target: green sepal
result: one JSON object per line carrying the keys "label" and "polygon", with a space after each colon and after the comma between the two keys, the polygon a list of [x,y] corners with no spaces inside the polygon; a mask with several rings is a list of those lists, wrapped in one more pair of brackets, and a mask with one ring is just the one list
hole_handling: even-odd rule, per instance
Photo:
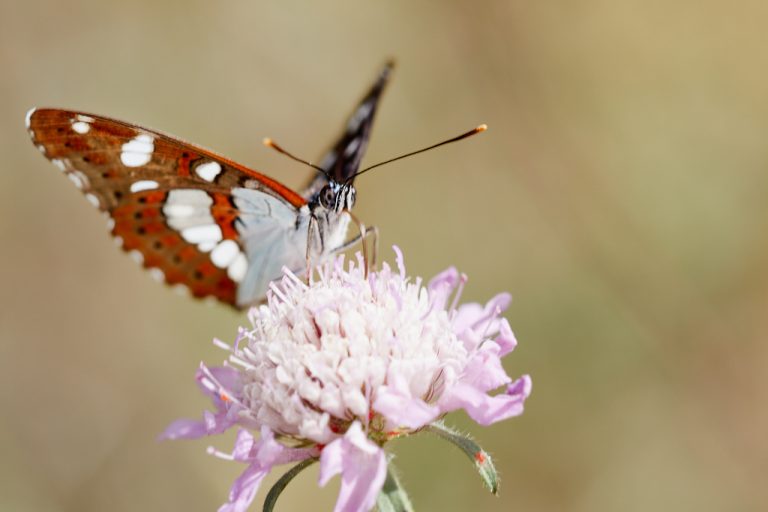
{"label": "green sepal", "polygon": [[494,495],[498,494],[499,477],[491,458],[489,454],[484,450],[472,439],[468,436],[448,427],[441,422],[436,422],[422,429],[424,431],[429,432],[452,443],[464,452],[474,464],[484,484]]}
{"label": "green sepal", "polygon": [[281,493],[294,477],[298,475],[301,471],[318,461],[318,458],[314,457],[303,460],[289,470],[275,483],[266,496],[263,508],[263,512],[272,512],[276,502]]}
{"label": "green sepal", "polygon": [[377,498],[377,505],[379,512],[413,512],[413,507],[407,495],[396,476],[392,465],[388,463],[387,476],[382,489]]}

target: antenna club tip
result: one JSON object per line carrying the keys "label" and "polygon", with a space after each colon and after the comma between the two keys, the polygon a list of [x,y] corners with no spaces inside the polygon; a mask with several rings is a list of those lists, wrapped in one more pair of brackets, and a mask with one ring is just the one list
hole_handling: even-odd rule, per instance
{"label": "antenna club tip", "polygon": [[263,145],[269,147],[273,146],[273,142],[271,138],[269,137],[264,137],[262,141]]}
{"label": "antenna club tip", "polygon": [[475,129],[478,133],[486,131],[488,128],[487,124],[484,124],[484,123],[480,125]]}

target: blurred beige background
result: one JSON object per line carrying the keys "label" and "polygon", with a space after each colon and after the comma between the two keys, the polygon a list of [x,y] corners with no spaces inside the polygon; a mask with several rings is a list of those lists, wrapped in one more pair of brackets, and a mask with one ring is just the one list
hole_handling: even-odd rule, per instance
{"label": "blurred beige background", "polygon": [[[620,511],[755,511],[768,509],[767,343],[768,173],[768,4],[760,0],[663,2],[634,0],[427,2],[96,1],[98,0],[0,2],[0,225],[2,286],[0,290],[0,511],[216,510],[242,466],[206,456],[207,441],[157,444],[154,437],[175,417],[198,415],[207,402],[196,394],[192,376],[200,359],[216,364],[224,355],[209,343],[214,335],[231,341],[244,317],[178,296],[155,282],[112,245],[101,217],[28,142],[23,114],[32,105],[79,108],[155,127],[215,149],[291,184],[301,183],[307,170],[260,146],[268,135],[297,153],[313,159],[325,148],[386,57],[397,57],[399,67],[382,105],[366,162],[372,163],[455,134],[484,121],[491,129],[480,137],[388,166],[359,180],[358,215],[382,228],[382,248],[397,242],[404,250],[411,273],[429,276],[453,264],[471,276],[464,298],[481,301],[504,289],[516,296],[508,315],[521,343],[506,363],[510,374],[532,373],[535,386],[525,416],[484,429],[455,414],[448,422],[472,432],[495,457],[503,478],[500,499],[487,494],[460,453],[434,439],[419,437],[398,443],[398,465],[418,510]],[[331,510],[337,488],[317,489],[315,471],[307,471],[281,497],[279,510]],[[218,448],[229,449],[231,439],[210,439]]]}

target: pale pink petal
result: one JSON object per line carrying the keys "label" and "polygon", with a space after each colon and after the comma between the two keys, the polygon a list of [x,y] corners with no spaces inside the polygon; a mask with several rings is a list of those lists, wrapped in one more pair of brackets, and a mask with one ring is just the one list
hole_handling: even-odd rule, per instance
{"label": "pale pink petal", "polygon": [[428,404],[420,398],[412,396],[404,379],[400,378],[393,378],[391,386],[385,385],[380,387],[376,392],[376,398],[373,404],[373,409],[385,416],[394,427],[404,427],[415,429],[430,423],[438,416],[440,412],[438,407]]}
{"label": "pale pink petal", "polygon": [[435,309],[445,309],[449,299],[459,280],[459,273],[454,267],[450,267],[436,276],[428,283],[427,287],[430,299]]}
{"label": "pale pink petal", "polygon": [[320,485],[324,486],[334,475],[341,473],[342,482],[339,496],[333,512],[364,512],[372,509],[386,478],[386,457],[384,451],[378,446],[366,438],[359,423],[355,422],[350,427],[343,438],[335,440],[323,449],[320,460]]}
{"label": "pale pink petal", "polygon": [[246,468],[240,476],[235,481],[230,490],[229,500],[218,509],[219,512],[245,512],[253,501],[261,483],[271,468],[262,468],[254,463]]}
{"label": "pale pink petal", "polygon": [[456,310],[456,313],[452,322],[454,331],[459,335],[463,333],[479,320],[483,315],[483,306],[478,303],[468,303],[460,305]]}
{"label": "pale pink petal", "polygon": [[203,411],[203,421],[187,419],[182,419],[174,421],[159,437],[160,440],[191,439],[196,439],[205,436],[218,434],[222,433],[237,423],[236,414],[230,414],[231,411],[226,411],[215,414],[209,411]]}
{"label": "pale pink petal", "polygon": [[243,429],[239,430],[232,454],[234,460],[251,463],[234,483],[230,491],[228,502],[220,507],[219,512],[244,512],[252,502],[264,477],[268,474],[275,465],[302,460],[317,455],[317,450],[313,448],[307,449],[298,449],[288,448],[277,442],[274,437],[274,433],[267,427],[263,427],[261,431],[261,437],[258,441],[247,431]]}
{"label": "pale pink petal", "polygon": [[255,461],[261,465],[270,467],[275,464],[282,462],[281,457],[283,453],[291,450],[275,440],[274,434],[267,426],[263,426],[261,430],[261,437],[259,441],[254,447],[254,453]]}
{"label": "pale pink petal", "polygon": [[211,399],[217,412],[204,411],[202,420],[182,419],[175,421],[159,436],[159,440],[194,439],[209,435],[219,434],[224,432],[237,423],[239,418],[238,413],[240,407],[231,401],[221,398],[226,395],[230,398],[239,396],[242,388],[237,371],[229,367],[215,367],[209,368],[201,364],[196,373],[195,379],[201,391]]}
{"label": "pale pink petal", "polygon": [[499,355],[502,357],[513,351],[517,344],[517,341],[508,321],[504,318],[501,318],[499,326],[499,333],[495,340],[495,341],[499,346],[501,350]]}
{"label": "pale pink petal", "polygon": [[322,450],[320,460],[319,485],[324,487],[328,482],[332,478],[343,471],[343,457],[344,447],[343,438],[339,438],[326,445]]}
{"label": "pale pink petal", "polygon": [[253,435],[248,431],[244,429],[240,429],[237,434],[232,454],[232,459],[243,462],[250,462],[253,458],[252,454],[254,449],[261,440],[257,441]]}
{"label": "pale pink petal", "polygon": [[474,421],[485,426],[505,419],[519,415],[523,412],[524,402],[531,390],[531,381],[529,376],[525,375],[511,384],[507,389],[505,393],[493,396],[488,395],[474,386],[464,383],[458,383],[452,387],[441,397],[439,404],[442,412],[448,412],[459,409],[464,409]]}
{"label": "pale pink petal", "polygon": [[520,400],[523,401],[530,396],[532,389],[532,381],[529,375],[524,375],[513,382],[507,387],[506,394],[511,397],[516,397]]}
{"label": "pale pink petal", "polygon": [[495,296],[486,304],[485,309],[486,313],[490,316],[491,315],[495,316],[504,311],[508,308],[512,301],[512,295],[506,292],[501,292]]}
{"label": "pale pink petal", "polygon": [[512,379],[507,375],[501,363],[500,354],[501,349],[494,341],[488,340],[472,355],[468,361],[460,380],[463,383],[472,385],[480,391],[485,392],[495,389],[503,385],[510,383]]}
{"label": "pale pink petal", "polygon": [[207,427],[203,421],[188,419],[179,419],[170,424],[157,439],[160,440],[195,439],[208,435]]}
{"label": "pale pink petal", "polygon": [[234,368],[228,367],[207,367],[201,364],[196,373],[195,378],[201,391],[212,399],[214,403],[217,407],[222,406],[226,403],[221,397],[223,390],[232,397],[239,396],[242,386],[238,372]]}
{"label": "pale pink petal", "polygon": [[397,245],[393,245],[393,249],[396,255],[396,264],[401,277],[406,279],[406,273],[403,254],[401,250]]}
{"label": "pale pink petal", "polygon": [[512,297],[509,293],[503,292],[494,297],[484,306],[482,315],[476,319],[471,328],[477,332],[484,336],[489,336],[498,332],[499,326],[499,317],[500,313],[507,309],[512,301]]}

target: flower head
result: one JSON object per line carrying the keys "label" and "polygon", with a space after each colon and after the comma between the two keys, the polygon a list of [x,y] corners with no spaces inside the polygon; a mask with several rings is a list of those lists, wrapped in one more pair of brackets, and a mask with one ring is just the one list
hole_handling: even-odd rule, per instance
{"label": "flower head", "polygon": [[[252,500],[264,475],[275,465],[319,457],[321,486],[335,474],[342,473],[342,487],[336,511],[368,510],[374,506],[388,469],[383,447],[392,438],[419,432],[452,410],[463,409],[478,423],[485,425],[520,414],[531,387],[528,375],[513,381],[502,368],[500,359],[517,345],[508,322],[498,315],[511,303],[509,294],[499,294],[486,304],[457,305],[465,279],[454,268],[443,272],[425,286],[406,277],[402,255],[396,247],[397,273],[384,263],[382,270],[366,274],[361,258],[345,266],[343,256],[317,269],[319,277],[306,284],[286,269],[281,282],[272,284],[266,304],[250,310],[251,329],[242,329],[233,347],[216,342],[231,353],[224,367],[210,368],[202,364],[196,376],[202,390],[212,398],[216,411],[204,413],[203,421],[179,420],[168,427],[162,437],[172,439],[218,434],[236,425],[241,428],[233,454],[224,456],[250,465],[233,486],[225,511],[244,511]],[[257,442],[248,431],[261,431],[261,438]],[[488,394],[502,387],[502,393]]]}

